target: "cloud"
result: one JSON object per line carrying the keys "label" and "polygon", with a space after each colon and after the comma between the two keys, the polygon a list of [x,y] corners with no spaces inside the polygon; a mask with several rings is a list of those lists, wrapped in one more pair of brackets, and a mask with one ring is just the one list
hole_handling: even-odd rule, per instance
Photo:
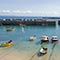
{"label": "cloud", "polygon": [[0,10],[0,16],[1,14],[4,15],[23,15],[28,14],[32,14],[32,11],[30,10],[7,10],[3,9],[5,10]]}
{"label": "cloud", "polygon": [[57,11],[35,11],[32,13],[42,16],[40,15],[45,16],[55,16],[59,15],[59,12]]}
{"label": "cloud", "polygon": [[33,15],[40,16],[58,16],[59,15],[60,16],[59,12],[60,12],[60,11],[45,11],[46,10],[42,11],[37,11],[25,10],[10,10],[6,9],[8,10],[3,9],[5,10],[0,10],[0,15],[31,15],[35,16]]}
{"label": "cloud", "polygon": [[21,13],[21,11],[19,10],[13,10],[12,13]]}
{"label": "cloud", "polygon": [[14,10],[13,9],[12,13],[16,13],[19,14],[20,13],[25,14],[29,13],[28,14],[33,12],[29,10],[26,11]]}
{"label": "cloud", "polygon": [[28,10],[27,13],[32,13],[32,11]]}
{"label": "cloud", "polygon": [[53,13],[56,15],[59,13],[55,11]]}
{"label": "cloud", "polygon": [[4,10],[0,11],[3,13],[10,13],[10,10]]}

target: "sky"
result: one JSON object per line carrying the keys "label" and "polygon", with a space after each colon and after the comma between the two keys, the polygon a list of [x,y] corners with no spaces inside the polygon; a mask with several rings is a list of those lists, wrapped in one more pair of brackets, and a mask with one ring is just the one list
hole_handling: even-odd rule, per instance
{"label": "sky", "polygon": [[60,0],[0,0],[0,15],[4,15],[11,16],[11,15],[16,16],[60,16]]}

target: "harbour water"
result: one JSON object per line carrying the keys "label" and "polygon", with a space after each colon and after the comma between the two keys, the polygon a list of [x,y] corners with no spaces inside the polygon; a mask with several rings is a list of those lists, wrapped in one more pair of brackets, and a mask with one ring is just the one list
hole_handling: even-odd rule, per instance
{"label": "harbour water", "polygon": [[[50,60],[48,59],[53,60],[59,60],[60,59],[59,55],[60,57],[60,52],[59,54],[60,50],[60,42],[58,42],[54,48],[54,50],[52,55],[50,58],[50,55],[52,51],[53,46],[54,44],[53,43],[49,43],[43,46],[46,46],[48,49],[48,53],[45,55],[41,57],[38,57],[37,52],[38,54],[38,50],[41,48],[40,39],[41,41],[41,36],[45,35],[49,36],[49,41],[51,38],[51,37],[55,35],[58,36],[59,40],[60,38],[60,26],[56,27],[58,26],[0,26],[0,44],[4,42],[6,42],[10,40],[13,40],[13,46],[12,47],[8,47],[6,48],[0,47],[0,60]],[[33,41],[29,41],[29,37],[34,36],[32,35],[36,35],[37,39]],[[10,27],[13,27],[17,30],[8,32],[5,30]]]}

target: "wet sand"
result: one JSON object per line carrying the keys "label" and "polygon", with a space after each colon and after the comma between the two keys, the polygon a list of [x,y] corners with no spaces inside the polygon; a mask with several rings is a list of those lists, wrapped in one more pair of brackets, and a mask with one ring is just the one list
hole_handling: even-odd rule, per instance
{"label": "wet sand", "polygon": [[[0,54],[0,60],[49,60],[49,56],[50,55],[46,54],[42,56],[37,56],[37,53],[36,56],[35,54],[33,58],[30,58],[33,56],[30,55],[20,53],[16,52],[8,52],[10,53],[4,52],[6,53]],[[60,58],[59,56],[52,56],[50,60],[59,60]]]}
{"label": "wet sand", "polygon": [[15,52],[7,53],[7,52],[0,55],[0,60],[29,60],[29,57],[26,55],[20,54],[16,52],[15,54]]}
{"label": "wet sand", "polygon": [[1,55],[0,56],[0,60],[42,60],[46,60],[46,56],[40,57],[36,56],[38,55],[35,56],[31,59],[30,58],[28,55],[19,54],[13,53],[8,54],[4,55],[5,54]]}

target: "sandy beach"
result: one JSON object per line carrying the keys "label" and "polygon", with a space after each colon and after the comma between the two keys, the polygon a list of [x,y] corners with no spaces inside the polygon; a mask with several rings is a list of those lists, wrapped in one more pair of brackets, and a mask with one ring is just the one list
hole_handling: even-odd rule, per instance
{"label": "sandy beach", "polygon": [[[18,52],[17,50],[14,50],[14,48],[10,49],[11,48],[3,48],[2,50],[1,48],[0,56],[0,60],[48,60],[49,56],[49,54],[47,54],[43,56],[41,56],[41,57],[37,55],[37,52],[36,55],[34,51],[34,53],[27,53],[22,51]],[[7,52],[7,50],[8,50],[8,51]],[[33,55],[34,55],[34,56],[33,57]]]}
{"label": "sandy beach", "polygon": [[25,59],[29,60],[29,57],[26,55],[21,53],[21,54],[15,51],[13,52],[9,51],[8,53],[7,51],[2,54],[0,54],[0,60],[27,60]]}
{"label": "sandy beach", "polygon": [[[3,49],[0,49],[0,60],[47,60],[46,56],[47,57],[47,54],[41,57],[38,57],[37,54],[34,55],[34,53],[31,54],[28,54],[26,52],[23,52],[23,51],[19,52],[13,49],[10,49],[10,48],[3,48]],[[8,50],[8,51],[7,51]],[[13,51],[12,50],[13,50]],[[34,55],[34,56],[33,55]],[[33,56],[33,57],[32,57]]]}
{"label": "sandy beach", "polygon": [[35,56],[31,59],[30,58],[28,55],[19,54],[13,53],[8,53],[10,54],[6,54],[0,55],[0,60],[42,60],[46,60],[46,56],[43,56],[43,58],[41,57],[36,56],[38,55]]}
{"label": "sandy beach", "polygon": [[[10,54],[4,56],[4,54],[2,55],[0,55],[0,60],[48,60],[47,56],[46,55],[41,57],[35,56],[33,57],[35,58],[30,59],[30,57],[22,54],[19,55],[14,53],[10,53]],[[57,59],[56,56],[53,56],[53,58],[52,56],[50,60],[57,60],[58,59],[59,60],[60,56],[57,56]]]}

